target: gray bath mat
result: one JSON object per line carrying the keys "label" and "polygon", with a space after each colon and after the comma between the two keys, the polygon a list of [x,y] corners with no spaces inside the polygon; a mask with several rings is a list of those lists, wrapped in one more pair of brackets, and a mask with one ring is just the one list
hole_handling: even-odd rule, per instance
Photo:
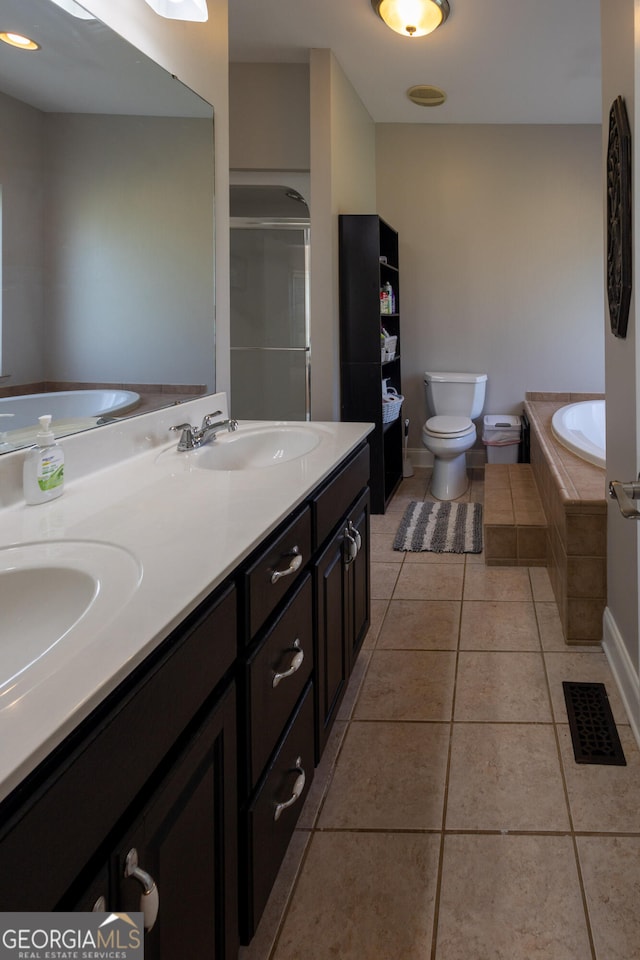
{"label": "gray bath mat", "polygon": [[427,551],[439,553],[480,553],[482,549],[482,507],[479,503],[433,502],[412,501],[406,509],[393,543],[393,550],[414,552]]}

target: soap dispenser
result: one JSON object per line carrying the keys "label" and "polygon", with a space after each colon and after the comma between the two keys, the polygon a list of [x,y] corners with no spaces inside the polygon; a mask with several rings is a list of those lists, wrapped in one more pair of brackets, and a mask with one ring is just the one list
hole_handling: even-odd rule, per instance
{"label": "soap dispenser", "polygon": [[23,487],[26,504],[37,504],[47,502],[62,495],[64,487],[64,454],[61,446],[56,443],[54,434],[50,429],[51,415],[44,415],[38,418],[41,429],[36,436],[36,445],[27,452],[23,467]]}

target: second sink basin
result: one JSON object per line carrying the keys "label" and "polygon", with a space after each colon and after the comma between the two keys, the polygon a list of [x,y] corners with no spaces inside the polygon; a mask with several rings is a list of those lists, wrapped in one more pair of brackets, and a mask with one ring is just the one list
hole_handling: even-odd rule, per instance
{"label": "second sink basin", "polygon": [[292,424],[243,425],[235,433],[220,432],[214,440],[193,451],[177,453],[174,447],[160,455],[159,462],[166,462],[167,458],[180,463],[184,470],[200,469],[226,471],[268,468],[297,459],[309,453],[318,446],[323,436],[318,427]]}
{"label": "second sink basin", "polygon": [[316,447],[320,441],[319,436],[303,427],[288,426],[268,427],[256,427],[256,428],[220,436],[211,444],[206,445],[196,452],[195,462],[196,466],[207,469],[230,470],[260,468],[272,466],[295,459],[308,453]]}
{"label": "second sink basin", "polygon": [[4,705],[1,700],[12,691],[12,699],[37,682],[43,673],[53,672],[58,664],[91,638],[97,627],[102,625],[130,599],[140,583],[142,572],[138,561],[127,551],[115,545],[96,541],[53,541],[28,543],[0,549],[0,614],[2,625],[0,644],[0,710]]}

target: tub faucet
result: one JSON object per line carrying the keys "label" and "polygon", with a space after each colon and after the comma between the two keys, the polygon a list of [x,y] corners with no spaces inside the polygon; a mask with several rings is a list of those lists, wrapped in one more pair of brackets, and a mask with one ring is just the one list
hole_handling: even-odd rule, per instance
{"label": "tub faucet", "polygon": [[182,431],[177,449],[180,452],[194,450],[215,439],[217,431],[225,426],[230,433],[238,429],[238,421],[234,419],[215,420],[216,417],[222,415],[222,411],[218,410],[204,417],[200,428],[185,423],[169,427],[173,431]]}

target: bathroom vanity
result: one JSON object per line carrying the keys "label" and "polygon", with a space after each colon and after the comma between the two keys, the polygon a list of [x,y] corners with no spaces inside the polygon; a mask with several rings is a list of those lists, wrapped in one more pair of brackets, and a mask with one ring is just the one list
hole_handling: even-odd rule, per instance
{"label": "bathroom vanity", "polygon": [[[0,733],[3,743],[0,845],[0,910],[144,910],[145,956],[167,959],[182,955],[231,959],[256,930],[369,623],[369,426],[361,424],[309,424],[314,447],[274,466],[218,466],[213,445],[205,456],[178,454],[165,438],[176,413],[161,411],[102,430],[100,440],[79,434],[64,441],[67,464],[83,473],[85,461],[96,463],[95,443],[117,446],[115,430],[130,451],[142,442],[145,450],[74,481],[57,503],[28,508],[18,501],[0,511],[1,555],[23,543],[54,552],[61,540],[81,544],[102,542],[130,552],[141,566],[138,586],[120,609],[79,647],[65,650],[66,636],[40,657],[49,667],[29,682],[30,665],[0,689]],[[228,458],[254,456],[269,431],[242,425],[237,434],[214,441]],[[205,400],[181,405],[180,418],[198,422]],[[15,472],[9,454],[0,468],[6,488]],[[278,443],[286,455],[288,439],[279,427]]]}

